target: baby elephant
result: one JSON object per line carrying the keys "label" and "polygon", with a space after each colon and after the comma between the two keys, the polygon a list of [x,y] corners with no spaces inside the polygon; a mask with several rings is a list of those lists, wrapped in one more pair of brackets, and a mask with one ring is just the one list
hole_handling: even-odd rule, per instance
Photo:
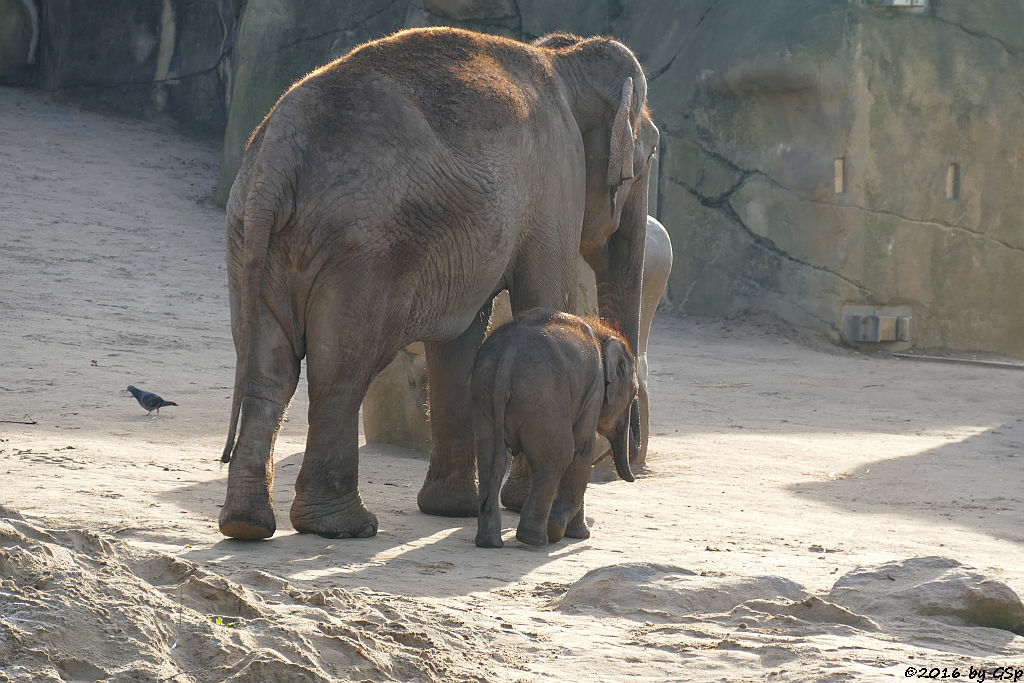
{"label": "baby elephant", "polygon": [[[502,547],[499,493],[506,463],[506,448],[525,455],[533,476],[530,489],[522,508],[516,536],[521,543],[539,546],[565,537],[589,538],[584,509],[584,494],[589,478],[596,430],[615,444],[614,436],[628,428],[630,407],[638,392],[634,356],[622,335],[599,320],[538,308],[526,312],[515,322],[501,327],[486,340],[479,351],[472,375],[473,429],[475,437],[481,500],[475,544],[480,547]],[[627,453],[613,453],[620,477],[632,482]]]}

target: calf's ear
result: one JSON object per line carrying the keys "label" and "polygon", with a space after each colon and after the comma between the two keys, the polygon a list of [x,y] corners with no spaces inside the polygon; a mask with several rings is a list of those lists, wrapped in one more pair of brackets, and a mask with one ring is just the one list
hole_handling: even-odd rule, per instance
{"label": "calf's ear", "polygon": [[632,359],[628,350],[619,340],[610,337],[604,341],[602,352],[604,368],[605,384],[604,405],[609,406],[615,406],[624,405],[632,397],[627,395],[632,385]]}

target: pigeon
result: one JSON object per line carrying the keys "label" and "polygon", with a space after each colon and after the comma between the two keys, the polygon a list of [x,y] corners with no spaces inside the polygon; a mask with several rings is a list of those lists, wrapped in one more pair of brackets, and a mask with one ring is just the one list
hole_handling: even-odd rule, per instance
{"label": "pigeon", "polygon": [[159,416],[159,408],[169,406],[177,406],[175,402],[167,401],[154,393],[143,391],[132,385],[128,385],[127,389],[135,398],[143,409],[148,410],[147,415],[151,414],[154,409]]}

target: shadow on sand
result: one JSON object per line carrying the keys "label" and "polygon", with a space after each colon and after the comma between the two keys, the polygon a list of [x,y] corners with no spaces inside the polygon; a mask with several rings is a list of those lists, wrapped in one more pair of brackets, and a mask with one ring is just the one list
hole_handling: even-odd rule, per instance
{"label": "shadow on sand", "polygon": [[1020,514],[1024,506],[1024,419],[1016,419],[961,441],[924,451],[914,455],[879,460],[841,475],[834,480],[798,484],[788,487],[794,494],[858,514],[896,514],[924,519],[930,524],[971,529],[998,539],[1024,544],[1024,530],[1020,523]]}
{"label": "shadow on sand", "polygon": [[[478,549],[474,544],[477,523],[475,518],[449,518],[426,515],[418,510],[416,496],[427,468],[426,453],[376,444],[360,448],[361,494],[380,522],[377,536],[366,539],[329,539],[295,532],[287,520],[302,452],[276,460],[274,499],[278,528],[273,538],[258,542],[223,539],[207,547],[196,547],[180,556],[231,576],[243,571],[258,569],[293,582],[312,582],[318,585],[344,587],[401,585],[403,595],[445,597],[495,589],[514,582],[553,559],[582,551],[571,539],[536,549],[520,545],[513,537],[519,515],[504,509],[505,548],[499,549]],[[162,495],[164,499],[198,514],[215,516],[225,493],[227,469],[214,481],[188,485]]]}

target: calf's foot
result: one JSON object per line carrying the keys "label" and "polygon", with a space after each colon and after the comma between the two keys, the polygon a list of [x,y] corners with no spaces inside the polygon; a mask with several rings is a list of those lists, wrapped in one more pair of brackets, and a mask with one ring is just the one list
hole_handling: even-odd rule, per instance
{"label": "calf's foot", "polygon": [[476,535],[475,540],[475,546],[483,548],[502,548],[504,544],[500,532],[479,530]]}
{"label": "calf's foot", "polygon": [[564,533],[565,537],[577,539],[585,539],[589,538],[591,534],[586,522],[584,514],[579,514],[570,520],[565,529]]}

